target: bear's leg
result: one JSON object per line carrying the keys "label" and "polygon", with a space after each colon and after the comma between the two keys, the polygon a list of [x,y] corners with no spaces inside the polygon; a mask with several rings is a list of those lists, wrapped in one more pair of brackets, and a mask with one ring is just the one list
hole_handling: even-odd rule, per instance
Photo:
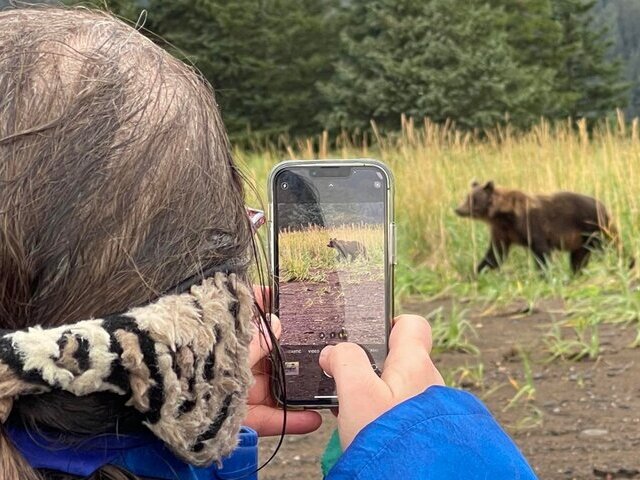
{"label": "bear's leg", "polygon": [[542,270],[546,269],[551,250],[545,241],[531,244],[531,249],[535,258],[537,266]]}
{"label": "bear's leg", "polygon": [[510,245],[502,242],[498,243],[494,243],[492,242],[487,251],[482,261],[478,265],[476,270],[479,275],[485,268],[495,269],[499,268],[500,264],[505,260],[508,254]]}
{"label": "bear's leg", "polygon": [[571,251],[570,256],[570,261],[573,274],[577,274],[581,269],[587,265],[591,252],[590,248],[583,246],[578,249]]}
{"label": "bear's leg", "polygon": [[599,232],[595,232],[588,235],[585,235],[583,241],[583,248],[588,248],[591,252],[595,250],[604,250],[604,244],[603,239]]}

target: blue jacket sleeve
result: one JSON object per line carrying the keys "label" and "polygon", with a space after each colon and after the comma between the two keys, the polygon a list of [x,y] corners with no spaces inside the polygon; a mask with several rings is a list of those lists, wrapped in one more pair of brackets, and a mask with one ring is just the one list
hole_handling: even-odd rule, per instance
{"label": "blue jacket sleeve", "polygon": [[507,434],[501,429],[486,407],[470,393],[446,387],[429,387],[425,392],[402,403],[380,417],[362,430],[329,473],[326,480],[351,479],[371,480],[396,478],[404,480],[423,479],[536,479],[534,472]]}

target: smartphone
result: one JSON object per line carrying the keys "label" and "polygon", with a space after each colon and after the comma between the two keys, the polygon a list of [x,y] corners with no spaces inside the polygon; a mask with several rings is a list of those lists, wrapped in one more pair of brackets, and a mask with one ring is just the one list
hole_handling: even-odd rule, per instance
{"label": "smartphone", "polygon": [[379,374],[388,351],[388,340],[393,314],[393,273],[395,261],[395,230],[393,206],[393,178],[389,169],[381,162],[368,159],[287,161],[276,165],[269,176],[269,218],[274,309],[284,327],[280,340],[284,364],[284,391],[274,383],[273,392],[277,402],[295,408],[320,408],[337,406],[338,402],[334,381],[320,367],[318,361],[320,351],[327,345],[348,341],[359,344],[368,355],[373,370]]}

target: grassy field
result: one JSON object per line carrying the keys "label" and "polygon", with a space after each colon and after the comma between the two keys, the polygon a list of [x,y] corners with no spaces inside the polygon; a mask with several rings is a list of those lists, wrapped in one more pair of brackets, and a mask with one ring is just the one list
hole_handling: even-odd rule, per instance
{"label": "grassy field", "polygon": [[637,121],[627,125],[621,115],[616,122],[604,123],[589,134],[584,124],[573,130],[568,123],[552,126],[544,122],[527,134],[516,134],[506,128],[483,137],[460,133],[451,127],[403,120],[402,133],[392,136],[378,136],[371,142],[356,144],[345,136],[339,139],[337,148],[329,152],[327,135],[289,146],[287,156],[267,148],[257,152],[236,151],[235,155],[244,171],[255,184],[260,200],[252,197],[251,203],[266,199],[266,177],[271,167],[280,160],[291,158],[332,158],[373,157],[384,161],[392,168],[396,183],[396,216],[398,227],[399,264],[396,273],[396,297],[400,300],[410,295],[422,295],[426,300],[442,297],[471,298],[491,309],[521,300],[532,306],[543,298],[561,298],[575,325],[576,335],[591,342],[590,327],[601,322],[631,322],[640,324],[640,293],[635,286],[636,272],[629,272],[614,251],[594,255],[590,264],[582,276],[574,279],[569,273],[567,254],[556,254],[547,276],[540,275],[530,255],[522,249],[515,248],[501,271],[487,273],[476,278],[472,270],[488,246],[488,232],[484,224],[457,217],[452,210],[465,198],[471,180],[494,180],[498,185],[538,193],[568,190],[596,196],[605,203],[619,226],[625,248],[637,258],[640,251],[640,198],[640,128]]}
{"label": "grassy field", "polygon": [[[347,269],[353,273],[367,275],[372,265],[383,266],[383,239],[384,232],[382,226],[345,225],[340,227],[332,228],[311,227],[300,231],[290,231],[280,232],[280,272],[282,281],[324,281],[324,273],[334,271],[338,268]],[[329,238],[336,238],[347,241],[358,241],[366,248],[367,258],[360,257],[351,262],[343,262],[341,267],[338,262],[336,250],[327,246]],[[382,267],[378,273],[382,277]]]}
{"label": "grassy field", "polygon": [[[326,136],[289,146],[286,156],[269,149],[252,152],[237,151],[236,156],[264,199],[265,181],[269,169],[281,159],[374,157],[387,163],[395,174],[399,259],[396,275],[396,297],[399,311],[414,311],[427,316],[433,327],[435,358],[448,384],[470,389],[478,394],[511,432],[543,478],[591,478],[597,462],[619,466],[635,465],[635,446],[622,447],[624,435],[635,435],[636,430],[625,431],[627,410],[620,410],[621,417],[610,421],[604,419],[617,412],[613,398],[625,391],[627,404],[638,395],[634,374],[619,374],[636,366],[640,334],[640,267],[630,271],[614,249],[594,254],[588,268],[577,278],[570,274],[567,254],[555,253],[548,272],[542,275],[525,249],[515,248],[502,269],[477,276],[472,271],[489,244],[486,225],[456,216],[452,210],[466,197],[471,180],[494,180],[498,186],[520,189],[531,194],[567,190],[592,195],[604,202],[619,228],[626,251],[640,259],[640,126],[637,120],[627,124],[621,116],[588,133],[584,123],[574,130],[568,123],[553,126],[544,123],[526,134],[515,134],[507,128],[481,137],[462,133],[449,126],[403,121],[402,133],[359,144],[343,136],[331,152]],[[597,447],[581,438],[580,429],[594,425],[607,428],[611,435],[600,440]],[[601,405],[612,405],[607,414],[599,415]],[[577,455],[567,459],[567,448]]]}
{"label": "grassy field", "polygon": [[640,295],[633,280],[637,273],[628,271],[613,251],[595,255],[583,275],[577,278],[570,276],[567,254],[557,254],[546,277],[539,274],[530,255],[516,247],[501,270],[474,277],[473,268],[488,246],[488,232],[484,224],[457,217],[452,210],[465,198],[471,180],[493,180],[499,185],[535,193],[569,190],[595,196],[603,201],[619,226],[625,248],[637,258],[640,251],[640,130],[637,120],[628,126],[620,116],[617,121],[603,124],[589,135],[584,125],[572,130],[568,124],[552,126],[543,123],[527,134],[514,134],[507,128],[482,138],[426,122],[417,126],[411,121],[404,121],[401,134],[376,138],[375,147],[355,144],[344,137],[335,151],[328,151],[326,137],[289,147],[287,156],[272,150],[253,152],[236,151],[236,157],[249,178],[253,179],[262,201],[266,198],[266,177],[270,168],[280,160],[291,158],[335,158],[374,157],[389,164],[395,176],[399,261],[396,273],[396,296],[401,299],[409,295],[420,295],[427,299],[448,296],[473,299],[491,308],[522,299],[532,305],[542,298],[563,298],[569,312],[589,317],[591,322],[640,322]]}

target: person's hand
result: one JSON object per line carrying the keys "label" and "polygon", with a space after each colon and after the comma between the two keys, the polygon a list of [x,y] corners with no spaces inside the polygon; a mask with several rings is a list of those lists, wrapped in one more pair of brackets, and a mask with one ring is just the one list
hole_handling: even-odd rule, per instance
{"label": "person's hand", "polygon": [[[243,424],[257,431],[259,436],[266,436],[279,435],[283,433],[292,434],[300,434],[312,432],[321,426],[321,416],[315,411],[287,411],[286,420],[286,426],[283,425],[284,417],[284,412],[276,403],[272,396],[270,386],[270,364],[268,357],[272,347],[265,325],[261,321],[259,327],[256,331],[250,345],[250,363],[254,377],[255,383],[249,392],[248,404],[249,412]],[[256,300],[263,310],[266,304],[263,291],[268,298],[268,290],[256,285],[254,292]],[[277,316],[271,315],[271,329],[277,339],[281,333],[281,325]]]}
{"label": "person's hand", "polygon": [[431,329],[425,318],[413,315],[403,315],[396,318],[389,338],[389,353],[385,361],[382,376],[378,377],[373,369],[365,351],[354,343],[341,343],[334,346],[327,346],[321,352],[319,360],[321,368],[335,379],[339,401],[338,420],[338,429],[342,447],[345,450],[361,429],[398,404],[421,393],[428,387],[434,385],[444,385],[443,379],[429,356],[432,344]]}

